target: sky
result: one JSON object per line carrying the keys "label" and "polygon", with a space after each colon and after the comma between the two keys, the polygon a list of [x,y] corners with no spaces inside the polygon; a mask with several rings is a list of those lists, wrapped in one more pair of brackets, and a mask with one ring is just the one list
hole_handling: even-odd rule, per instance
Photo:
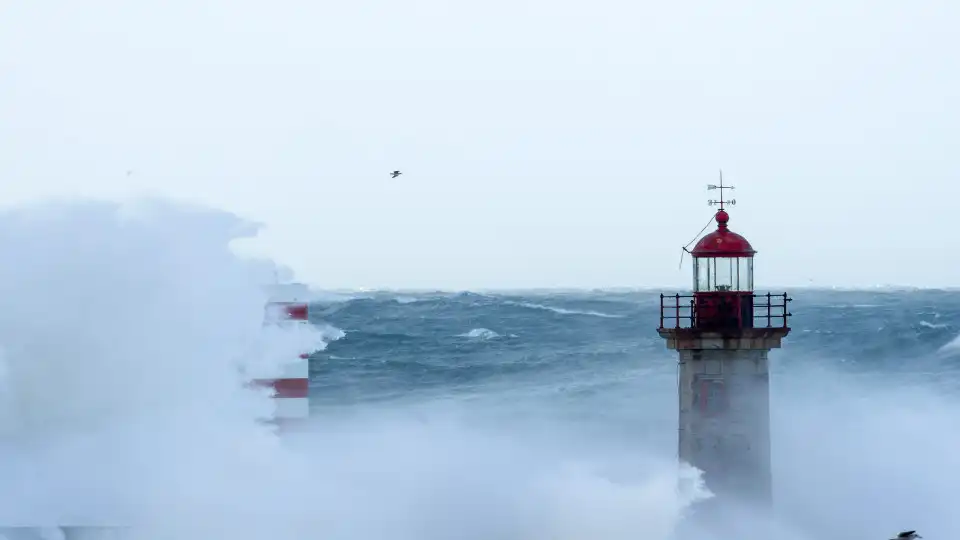
{"label": "sky", "polygon": [[757,251],[755,286],[960,286],[960,253],[950,216],[959,198],[960,3],[944,1],[828,0],[769,2],[750,0],[667,2],[600,0],[385,1],[249,0],[37,0],[0,6],[0,205],[9,206],[51,197],[127,198],[145,193],[224,208],[265,224],[265,231],[244,252],[267,255],[293,268],[298,279],[322,288],[374,287],[439,289],[690,286],[691,267],[678,268],[681,250],[712,216],[706,184],[716,183],[719,169],[736,189],[729,227],[749,238]]}

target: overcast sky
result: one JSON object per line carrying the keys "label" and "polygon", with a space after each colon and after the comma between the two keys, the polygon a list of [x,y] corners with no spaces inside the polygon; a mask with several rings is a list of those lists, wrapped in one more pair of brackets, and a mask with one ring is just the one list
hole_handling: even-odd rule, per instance
{"label": "overcast sky", "polygon": [[960,285],[960,257],[952,214],[960,196],[960,32],[960,4],[954,1],[816,0],[775,2],[751,0],[669,2],[538,0],[349,0],[23,0],[0,7],[0,198],[5,206],[48,196],[80,195],[116,198],[147,192],[207,203],[264,222],[268,227],[255,248],[293,266],[299,279],[321,287],[428,287],[445,288],[690,285],[690,266],[677,270],[681,249],[711,217],[705,185],[716,181],[719,167],[737,189],[730,224],[758,249],[756,285]]}

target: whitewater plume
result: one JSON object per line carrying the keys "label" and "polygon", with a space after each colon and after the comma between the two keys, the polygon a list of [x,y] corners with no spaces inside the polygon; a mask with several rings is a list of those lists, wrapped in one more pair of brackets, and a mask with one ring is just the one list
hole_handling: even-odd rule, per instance
{"label": "whitewater plume", "polygon": [[555,439],[531,438],[524,427],[500,423],[494,430],[477,427],[447,404],[427,404],[429,411],[365,408],[325,412],[303,436],[281,439],[258,421],[272,413],[268,393],[245,385],[252,373],[283,362],[308,341],[321,348],[325,337],[341,337],[335,330],[307,330],[308,336],[261,331],[265,294],[260,285],[276,275],[270,262],[238,259],[230,243],[256,234],[257,226],[226,212],[154,200],[127,205],[96,201],[42,204],[6,211],[0,217],[0,464],[0,524],[4,526],[72,524],[127,525],[123,538],[234,539],[319,537],[344,540],[551,539],[601,535],[608,540],[634,538],[637,527],[652,528],[658,537],[672,529],[686,504],[706,495],[701,486],[679,493],[675,464],[641,459],[633,450],[621,459],[634,460],[635,479],[628,482],[604,476],[591,456],[572,456]]}
{"label": "whitewater plume", "polygon": [[272,415],[273,402],[265,390],[248,388],[246,372],[278,367],[307,342],[322,348],[324,335],[309,328],[286,333],[260,331],[266,297],[261,287],[267,263],[240,260],[229,250],[231,241],[256,234],[257,227],[229,213],[156,201],[125,205],[97,201],[80,203],[49,203],[11,210],[0,215],[0,355],[0,466],[4,480],[0,488],[0,526],[60,523],[140,524],[147,528],[192,523],[221,526],[218,510],[269,508],[263,498],[283,482],[293,458],[279,446],[275,435],[259,421]]}

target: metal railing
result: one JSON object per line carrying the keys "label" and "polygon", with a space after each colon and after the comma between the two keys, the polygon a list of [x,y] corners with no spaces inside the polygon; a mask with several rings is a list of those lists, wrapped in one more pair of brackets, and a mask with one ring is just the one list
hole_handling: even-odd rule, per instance
{"label": "metal railing", "polygon": [[[739,305],[744,297],[752,299],[752,308],[749,310],[752,316],[752,325],[741,325],[756,328],[788,328],[788,318],[792,315],[788,309],[788,303],[793,300],[785,292],[776,294],[731,295],[727,298],[732,299]],[[684,295],[678,294],[670,295],[660,294],[660,323],[659,328],[698,328],[696,317],[697,312],[695,296],[691,294]]]}

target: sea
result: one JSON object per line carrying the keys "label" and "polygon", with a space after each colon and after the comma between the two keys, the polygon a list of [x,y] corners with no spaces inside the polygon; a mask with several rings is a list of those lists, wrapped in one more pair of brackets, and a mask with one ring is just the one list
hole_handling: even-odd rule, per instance
{"label": "sea", "polygon": [[[641,283],[629,290],[449,291],[327,291],[317,285],[308,326],[295,335],[263,333],[263,282],[276,274],[277,262],[238,255],[233,246],[256,235],[259,227],[229,212],[154,199],[133,204],[97,201],[42,203],[0,212],[0,472],[0,526],[87,524],[128,527],[128,538],[172,539],[475,540],[671,540],[695,503],[711,496],[695,470],[677,462],[677,358],[657,334],[661,291]],[[852,290],[768,287],[758,275],[758,292],[790,293],[791,332],[771,355],[771,424],[777,533],[763,540],[886,539],[913,528],[928,540],[960,538],[955,496],[960,470],[960,291],[919,289]],[[300,434],[285,439],[258,422],[272,407],[270,396],[245,384],[240,366],[280,363],[308,340],[312,345],[309,425]]]}
{"label": "sea", "polygon": [[[312,369],[312,397],[316,418],[385,410],[401,417],[426,419],[442,410],[455,417],[458,428],[474,430],[519,450],[540,453],[520,468],[576,463],[590,464],[615,492],[653,473],[634,462],[641,457],[665,463],[677,457],[677,356],[658,335],[660,293],[675,294],[675,290],[549,291],[528,292],[367,292],[316,303],[312,316],[345,332],[318,355]],[[767,290],[790,293],[790,334],[771,356],[771,417],[776,507],[782,520],[804,538],[885,538],[911,528],[941,539],[960,532],[960,521],[952,516],[953,488],[960,480],[958,397],[960,393],[960,290],[842,290],[781,287]],[[594,486],[569,497],[589,499],[560,513],[561,519],[583,519],[604,531],[604,519],[620,526],[624,519],[639,531],[661,523],[640,504],[627,510],[629,495],[589,495]],[[449,457],[470,480],[457,495],[485,508],[499,499],[472,483],[486,483],[491,459],[473,449]],[[524,473],[496,480],[496,486],[522,486]],[[471,499],[484,493],[492,500],[481,505]],[[612,532],[610,538],[629,537]]]}

